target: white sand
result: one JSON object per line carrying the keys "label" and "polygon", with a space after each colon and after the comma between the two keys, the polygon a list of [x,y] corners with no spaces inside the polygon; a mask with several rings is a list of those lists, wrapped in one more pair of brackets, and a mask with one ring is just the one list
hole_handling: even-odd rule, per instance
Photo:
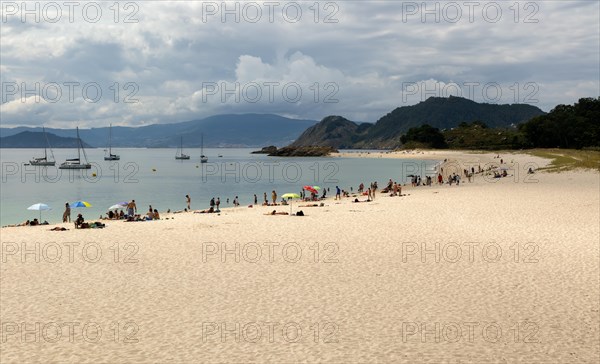
{"label": "white sand", "polygon": [[[173,220],[137,223],[109,222],[103,230],[74,230],[54,232],[45,227],[3,228],[0,232],[2,246],[0,308],[2,330],[1,363],[49,362],[164,363],[318,362],[533,363],[597,363],[599,359],[599,268],[600,174],[592,172],[536,173],[533,180],[522,170],[518,177],[487,182],[479,175],[472,184],[464,179],[460,186],[403,188],[404,198],[378,195],[373,203],[328,200],[325,207],[302,208],[308,217],[264,216],[272,207],[228,209],[218,214],[175,214]],[[435,151],[435,159],[498,163],[491,154],[471,154]],[[542,166],[546,161],[529,156],[501,154],[505,159],[521,166],[531,161]],[[7,254],[11,248],[33,247],[40,242],[39,264],[33,255]],[[76,321],[72,343],[66,325],[55,343],[55,323],[62,324]],[[94,258],[94,243],[101,248],[102,256],[97,263],[84,261],[81,248],[89,242],[86,258]],[[240,254],[205,253],[224,244],[232,249],[239,242]],[[40,334],[21,337],[21,322],[31,327],[40,322]],[[81,333],[94,342],[94,323],[103,328],[97,343],[86,342]],[[68,242],[75,242],[73,262],[68,261]],[[56,244],[62,248],[62,257],[52,264]],[[434,253],[423,254],[423,248],[433,250],[439,242],[439,263]],[[115,341],[114,322],[120,322],[119,338]],[[295,248],[300,247],[302,256],[295,262]],[[254,262],[258,245],[263,255]],[[222,338],[222,327],[233,330]],[[117,242],[121,253],[114,263]],[[139,342],[126,343],[127,334]],[[303,331],[293,343],[298,326]],[[263,337],[255,340],[257,326]],[[427,152],[423,158],[432,158],[434,152]],[[278,207],[277,211],[289,211],[289,207]]]}

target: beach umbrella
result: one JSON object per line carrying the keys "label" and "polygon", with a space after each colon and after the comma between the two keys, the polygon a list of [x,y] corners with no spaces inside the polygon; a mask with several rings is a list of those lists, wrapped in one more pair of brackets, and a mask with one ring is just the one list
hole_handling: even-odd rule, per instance
{"label": "beach umbrella", "polygon": [[85,208],[93,206],[89,203],[85,201],[77,201],[71,204],[70,205],[71,208]]}
{"label": "beach umbrella", "polygon": [[47,205],[42,203],[38,203],[28,207],[27,210],[38,211],[39,211],[40,220],[39,218],[40,224],[41,222],[41,211],[52,210],[50,209],[52,208]]}
{"label": "beach umbrella", "polygon": [[310,186],[304,186],[303,189],[315,194],[317,194],[318,193],[316,189],[314,187]]}
{"label": "beach umbrella", "polygon": [[295,193],[287,193],[283,195],[282,194],[282,198],[290,200],[290,216],[292,213],[292,204],[291,200],[296,198],[300,198],[301,196]]}
{"label": "beach umbrella", "polygon": [[123,209],[127,206],[126,205],[124,206],[120,204],[115,204],[108,208],[108,210],[116,210]]}

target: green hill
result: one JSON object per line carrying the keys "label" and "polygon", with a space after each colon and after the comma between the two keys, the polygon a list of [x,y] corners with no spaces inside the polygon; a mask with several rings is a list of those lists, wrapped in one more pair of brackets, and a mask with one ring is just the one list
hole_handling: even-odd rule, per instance
{"label": "green hill", "polygon": [[419,127],[425,124],[443,131],[457,127],[464,122],[482,121],[491,128],[509,128],[546,113],[534,106],[521,104],[509,105],[500,105],[480,103],[458,97],[441,98],[433,97],[416,105],[397,108],[381,118],[374,124],[358,124],[338,116],[325,117],[321,122],[307,129],[292,145],[297,146],[330,146],[334,148],[358,148],[389,149],[398,147],[402,145],[401,137],[412,128]]}

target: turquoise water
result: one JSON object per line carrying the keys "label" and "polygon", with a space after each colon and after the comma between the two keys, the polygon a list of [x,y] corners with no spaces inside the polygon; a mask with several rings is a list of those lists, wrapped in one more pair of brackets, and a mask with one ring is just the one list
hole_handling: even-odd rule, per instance
{"label": "turquoise water", "polygon": [[[74,171],[60,170],[56,167],[42,167],[24,166],[32,157],[42,155],[44,150],[28,149],[0,149],[1,174],[0,197],[0,225],[13,224],[39,216],[38,211],[28,211],[27,207],[39,202],[48,204],[53,210],[42,212],[42,218],[52,223],[61,222],[65,202],[88,201],[93,207],[72,210],[72,217],[81,212],[87,219],[94,219],[105,213],[109,207],[119,202],[135,199],[140,212],[146,212],[149,204],[160,211],[184,209],[185,195],[189,194],[192,200],[192,209],[206,209],[212,197],[221,197],[221,207],[232,206],[233,198],[238,195],[242,206],[253,203],[253,194],[257,194],[260,204],[263,200],[264,191],[270,200],[271,190],[276,190],[279,196],[288,192],[299,193],[304,185],[315,185],[332,189],[327,195],[333,195],[337,184],[343,189],[356,188],[361,182],[367,185],[376,180],[381,188],[390,179],[404,183],[408,174],[431,174],[438,162],[376,158],[280,158],[249,154],[254,149],[204,149],[210,163],[199,164],[200,149],[186,149],[185,153],[191,155],[193,159],[186,161],[174,160],[176,149],[120,149],[112,151],[121,156],[121,161],[103,161],[104,151],[100,149],[85,150],[93,169],[85,171]],[[53,150],[58,165],[67,158],[73,157],[75,151],[66,149]]]}

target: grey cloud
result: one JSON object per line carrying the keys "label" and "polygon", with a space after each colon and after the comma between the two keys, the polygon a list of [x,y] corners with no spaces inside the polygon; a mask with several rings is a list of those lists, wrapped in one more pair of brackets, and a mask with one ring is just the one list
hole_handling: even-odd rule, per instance
{"label": "grey cloud", "polygon": [[[511,103],[509,85],[533,82],[539,86],[538,107],[548,110],[558,103],[573,103],[578,97],[595,96],[599,89],[598,14],[600,3],[586,1],[538,2],[537,24],[514,23],[507,3],[503,3],[503,19],[497,23],[486,22],[479,14],[473,21],[422,23],[417,16],[403,22],[401,2],[382,1],[366,2],[336,2],[338,23],[328,24],[322,21],[327,12],[320,8],[320,23],[314,23],[309,7],[314,2],[302,3],[305,14],[300,22],[293,24],[283,21],[279,15],[272,24],[264,18],[256,24],[243,21],[222,23],[217,16],[204,23],[199,2],[139,2],[139,24],[116,24],[110,21],[91,24],[85,22],[50,24],[24,24],[10,20],[0,31],[3,40],[1,63],[3,81],[52,82],[93,80],[106,87],[115,82],[135,82],[139,87],[139,104],[128,104],[121,101],[114,102],[108,90],[97,104],[78,99],[73,103],[6,103],[1,107],[3,125],[38,124],[67,125],[76,121],[93,125],[106,125],[111,122],[139,125],[157,121],[165,123],[204,117],[220,113],[266,112],[316,119],[332,114],[340,114],[354,120],[373,121],[396,107],[420,101],[419,97],[403,100],[402,84],[409,82],[437,82],[441,84],[473,82],[496,82],[502,85],[506,97],[502,101]],[[237,78],[242,70],[244,81],[302,82],[305,95],[301,103],[292,104],[280,98],[272,102],[203,102],[200,92],[205,82],[241,82]],[[335,82],[339,88],[336,97],[340,102],[329,103],[319,102],[309,101],[311,83]],[[521,8],[521,18],[528,13]]]}

